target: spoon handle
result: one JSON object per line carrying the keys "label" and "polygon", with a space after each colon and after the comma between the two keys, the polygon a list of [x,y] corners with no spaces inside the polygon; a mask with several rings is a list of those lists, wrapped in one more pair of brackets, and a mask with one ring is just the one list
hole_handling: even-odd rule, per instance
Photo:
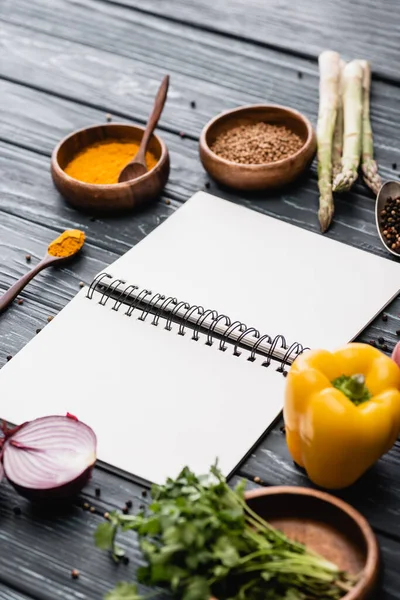
{"label": "spoon handle", "polygon": [[21,291],[37,274],[45,268],[56,262],[60,258],[47,255],[39,263],[24,275],[7,290],[0,299],[0,313],[6,309],[13,301],[18,295]]}
{"label": "spoon handle", "polygon": [[169,84],[169,75],[164,77],[157,94],[152,112],[148,120],[146,128],[142,138],[139,150],[135,158],[136,161],[140,160],[140,161],[144,162],[148,143],[161,115],[166,100]]}

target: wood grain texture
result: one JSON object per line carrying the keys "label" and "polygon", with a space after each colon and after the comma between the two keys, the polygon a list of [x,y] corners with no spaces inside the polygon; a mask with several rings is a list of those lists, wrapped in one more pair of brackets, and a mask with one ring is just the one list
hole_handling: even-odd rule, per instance
{"label": "wood grain texture", "polygon": [[[67,268],[44,273],[23,292],[24,304],[14,306],[0,319],[0,367],[8,354],[15,354],[79,289],[79,281],[90,281],[92,275],[143,238],[208,181],[198,159],[197,140],[203,125],[218,112],[246,103],[279,102],[301,110],[316,123],[318,75],[316,57],[321,45],[337,44],[346,52],[372,58],[374,72],[398,82],[397,64],[399,56],[395,21],[389,17],[394,0],[374,6],[370,0],[352,2],[325,0],[299,16],[304,7],[282,0],[218,3],[209,1],[149,0],[137,10],[138,0],[51,0],[1,0],[0,5],[0,253],[0,292],[29,268],[24,255],[30,252],[33,263],[41,257],[49,241],[68,226],[85,230],[88,239],[83,256]],[[120,508],[131,498],[136,511],[143,501],[141,486],[97,468],[93,480],[80,499],[96,507],[94,515],[76,506],[67,515],[38,514],[5,483],[0,488],[0,600],[99,599],[118,580],[132,577],[140,559],[135,537],[127,533],[122,542],[132,560],[130,565],[116,567],[107,555],[94,549],[91,536],[105,509]],[[72,130],[105,120],[106,112],[116,120],[144,123],[160,80],[167,71],[171,74],[171,93],[158,130],[169,146],[173,170],[163,198],[150,209],[124,218],[92,220],[67,206],[54,189],[49,175],[49,158],[55,143]],[[379,533],[386,576],[377,600],[400,598],[398,559],[400,531],[398,525],[400,492],[398,478],[400,448],[397,444],[356,487],[339,494],[364,513]],[[236,195],[211,183],[210,192],[317,232],[316,212],[318,200],[315,169],[298,184],[274,194]],[[397,88],[374,79],[372,93],[372,120],[378,158],[384,178],[399,177],[391,164],[400,162],[400,109],[396,100]],[[338,198],[335,224],[329,236],[384,256],[375,229],[373,199],[361,184],[352,193]],[[287,454],[284,438],[277,427],[242,468],[242,474],[262,477],[267,483],[310,484],[303,473],[294,468]],[[394,332],[400,328],[400,299],[391,304],[387,323],[378,318],[360,338],[366,340],[383,335],[390,349],[398,339]],[[79,568],[82,577],[73,582],[70,569]],[[17,503],[23,510],[19,518],[11,510]],[[376,32],[383,33],[376,44],[369,43]],[[101,498],[96,498],[95,487],[101,487]],[[182,26],[181,20],[191,21],[194,26]],[[285,49],[284,53],[271,49],[270,45]]]}
{"label": "wood grain texture", "polygon": [[[396,41],[400,32],[398,18],[398,3],[394,0],[377,1],[371,0],[354,0],[350,2],[343,0],[326,0],[320,3],[309,0],[294,2],[287,0],[226,0],[219,2],[212,0],[197,0],[191,3],[184,0],[146,0],[145,4],[139,0],[104,0],[114,4],[134,8],[147,13],[157,14],[167,19],[244,40],[257,41],[261,46],[272,47],[293,55],[316,57],[321,51],[330,48],[341,51],[347,59],[359,57],[372,61],[379,74],[396,82],[400,81],[396,65],[400,58],[400,48]],[[86,0],[80,0],[84,5]]]}
{"label": "wood grain texture", "polygon": [[[79,96],[80,100],[104,103],[109,97],[114,98],[106,109],[121,111],[126,116],[147,117],[160,77],[168,70],[171,74],[171,88],[167,105],[161,123],[176,132],[180,130],[197,137],[203,125],[217,113],[241,104],[256,102],[273,102],[290,105],[305,113],[315,124],[318,106],[318,68],[316,62],[285,56],[277,52],[187,28],[152,17],[93,0],[70,4],[65,0],[54,0],[51,5],[45,0],[21,0],[16,4],[11,0],[3,0],[3,18],[18,24],[20,28],[0,26],[2,48],[7,58],[1,66],[4,76],[19,77],[28,84],[35,73],[35,85],[57,84],[56,92]],[[400,121],[392,87],[375,80],[372,91],[372,125],[382,127],[382,138],[376,130],[376,145],[381,152],[391,139],[398,139]],[[379,156],[382,166],[390,167],[397,157],[392,154],[385,162],[385,155]],[[34,69],[36,55],[47,69],[41,73]],[[69,13],[68,26],[58,18],[58,12]],[[386,149],[400,157],[400,151],[395,143]],[[25,29],[27,18],[36,31]],[[189,105],[191,100],[196,100],[197,106],[194,111]],[[92,25],[89,29],[86,24],[89,11]],[[96,72],[99,76],[97,90],[91,90],[96,83]],[[49,32],[51,36],[42,35],[38,32]],[[67,82],[74,79],[73,89]]]}
{"label": "wood grain texture", "polygon": [[[2,86],[3,112],[0,118],[0,137],[9,139],[12,144],[32,148],[39,146],[41,153],[49,155],[63,130],[63,121],[72,129],[81,126],[85,118],[98,118],[101,112],[87,107],[80,112],[74,103],[59,99],[55,113],[50,112],[45,124],[40,115],[40,106],[46,106],[46,94],[3,81]],[[23,211],[26,218],[39,219],[42,224],[52,225],[55,219],[61,219],[65,226],[73,220],[85,227],[91,225],[87,218],[65,206],[53,189],[48,172],[49,166],[48,157],[29,152],[24,165],[24,175],[20,178],[15,162],[24,152],[23,148],[2,144],[3,148],[0,158],[3,171],[9,175],[0,181],[3,209],[19,215]],[[241,202],[264,213],[284,219],[314,231],[319,230],[316,215],[318,203],[318,194],[315,178],[311,176],[280,192],[253,195],[233,194],[212,184],[210,191],[234,201]],[[376,231],[373,200],[364,195],[364,187],[360,184],[352,193],[336,197],[336,221],[329,235],[339,240],[385,256],[386,252],[381,245]],[[197,142],[167,133],[163,134],[171,152],[171,177],[165,193],[169,197],[184,201],[198,189],[202,189],[207,178],[198,159]],[[101,222],[101,230],[95,229],[98,239],[106,244],[115,225],[119,224],[118,240],[132,221],[137,220],[137,214],[125,220]],[[21,123],[12,128],[8,123],[8,114],[12,112],[21,90],[28,119],[21,119]],[[127,241],[124,245],[117,245],[118,251],[126,251],[132,244]],[[155,225],[160,221],[154,218]],[[56,202],[57,210],[53,210]]]}
{"label": "wood grain texture", "polygon": [[[376,530],[400,539],[400,526],[397,522],[400,515],[400,507],[398,499],[400,492],[400,484],[394,475],[400,468],[400,446],[397,441],[391,451],[380,459],[376,465],[355,484],[346,490],[330,492],[349,503],[362,513]],[[316,487],[309,480],[305,472],[294,464],[289,454],[286,444],[284,434],[280,431],[283,421],[267,436],[242,468],[242,473],[250,477],[255,472],[266,485],[294,485]]]}
{"label": "wood grain texture", "polygon": [[[56,590],[58,598],[65,600],[99,599],[119,580],[133,579],[135,570],[142,563],[135,535],[129,532],[120,536],[119,541],[131,561],[129,565],[115,565],[107,553],[97,550],[93,544],[93,534],[97,525],[101,522],[103,511],[122,507],[127,500],[132,500],[134,505],[132,512],[138,512],[140,505],[148,503],[148,498],[143,498],[141,488],[96,468],[93,481],[80,499],[80,503],[88,502],[89,506],[94,506],[96,512],[92,513],[76,506],[63,513],[34,510],[26,500],[19,498],[9,484],[3,484],[0,489],[0,500],[2,507],[0,542],[2,553],[2,569],[0,573],[0,580],[19,590],[29,590],[30,597],[40,600],[54,600]],[[400,597],[397,587],[397,543],[378,535],[385,566],[385,578],[383,587],[379,593],[379,600],[390,600]],[[79,569],[80,579],[71,580],[71,568]],[[23,513],[17,517],[13,511],[16,505]],[[99,486],[102,495],[97,499],[94,491]]]}

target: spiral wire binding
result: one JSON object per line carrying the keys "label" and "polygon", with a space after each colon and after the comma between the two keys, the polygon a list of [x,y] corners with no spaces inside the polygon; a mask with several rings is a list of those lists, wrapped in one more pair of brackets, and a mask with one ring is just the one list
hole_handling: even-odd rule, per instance
{"label": "spiral wire binding", "polygon": [[[205,345],[212,346],[214,342],[219,341],[218,349],[223,352],[227,351],[229,339],[234,344],[233,355],[237,357],[241,356],[243,349],[251,353],[247,360],[253,363],[256,359],[257,353],[266,359],[260,365],[268,368],[274,359],[279,360],[280,364],[276,371],[286,376],[288,368],[299,355],[307,349],[301,343],[296,342],[288,346],[284,335],[278,335],[273,338],[267,334],[261,336],[259,331],[253,327],[248,327],[240,321],[232,321],[227,315],[221,314],[212,309],[206,309],[199,305],[192,305],[184,301],[178,301],[177,297],[163,295],[135,285],[127,285],[123,279],[113,279],[109,273],[101,273],[94,278],[85,296],[92,301],[95,290],[100,296],[98,303],[104,307],[110,299],[115,300],[111,310],[118,311],[123,305],[128,307],[124,314],[130,318],[135,310],[141,311],[138,320],[145,321],[150,313],[153,317],[151,325],[158,326],[161,318],[165,321],[165,329],[171,332],[173,322],[178,326],[178,334],[184,336],[187,330],[193,331],[191,340],[198,341],[201,332],[206,335]],[[238,333],[236,339],[231,338],[234,332]],[[123,285],[127,286],[120,290]],[[183,311],[183,315],[178,314]]]}

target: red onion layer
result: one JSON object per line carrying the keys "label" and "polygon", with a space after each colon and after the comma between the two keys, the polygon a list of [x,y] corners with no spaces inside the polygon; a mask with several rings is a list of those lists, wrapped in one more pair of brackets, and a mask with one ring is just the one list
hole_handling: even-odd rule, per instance
{"label": "red onion layer", "polygon": [[97,441],[93,429],[69,415],[67,416],[51,416],[40,418],[24,424],[9,434],[5,434],[5,439],[2,450],[2,460],[5,476],[12,483],[19,493],[33,500],[59,500],[66,499],[78,493],[87,482],[96,460],[96,453]]}

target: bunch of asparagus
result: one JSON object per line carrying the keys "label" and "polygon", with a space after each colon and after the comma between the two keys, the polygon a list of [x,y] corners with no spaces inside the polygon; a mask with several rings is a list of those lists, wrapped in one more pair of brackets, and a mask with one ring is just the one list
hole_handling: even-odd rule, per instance
{"label": "bunch of asparagus", "polygon": [[320,195],[320,205],[318,215],[322,232],[327,230],[332,220],[334,212],[333,192],[348,191],[357,179],[360,163],[364,182],[376,195],[382,184],[378,171],[377,164],[373,157],[373,142],[370,118],[370,96],[371,72],[369,62],[362,60],[354,60],[346,64],[335,51],[324,51],[319,57],[320,81],[320,99],[317,132],[318,146],[318,180]]}

